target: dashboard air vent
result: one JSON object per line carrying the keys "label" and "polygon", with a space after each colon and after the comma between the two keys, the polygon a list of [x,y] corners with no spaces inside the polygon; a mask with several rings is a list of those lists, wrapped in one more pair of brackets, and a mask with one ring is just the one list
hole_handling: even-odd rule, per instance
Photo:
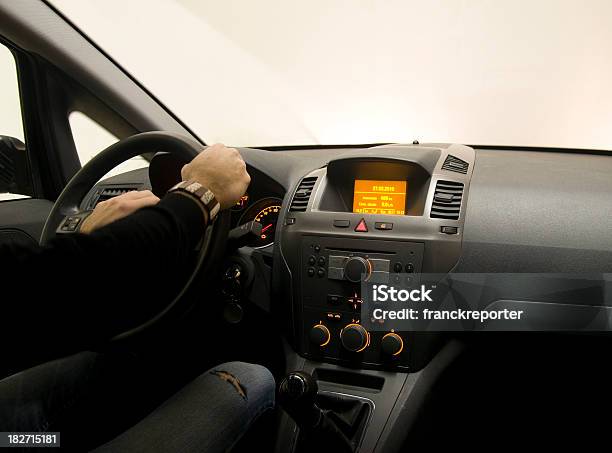
{"label": "dashboard air vent", "polygon": [[430,218],[437,218],[458,220],[460,212],[462,198],[464,185],[463,183],[449,181],[439,180],[436,185],[433,202],[432,204]]}
{"label": "dashboard air vent", "polygon": [[14,182],[15,167],[13,159],[7,155],[0,148],[0,186],[7,188]]}
{"label": "dashboard air vent", "polygon": [[465,174],[468,172],[469,163],[449,154],[445,160],[442,166],[442,170],[452,171],[455,172]]}
{"label": "dashboard air vent", "polygon": [[93,197],[90,209],[92,209],[99,203],[131,191],[137,190],[137,187],[123,187],[115,186],[113,187],[108,187],[104,188],[98,192],[98,195]]}
{"label": "dashboard air vent", "polygon": [[317,180],[317,177],[307,177],[302,180],[299,185],[293,197],[290,207],[289,211],[305,212],[308,204],[311,193]]}

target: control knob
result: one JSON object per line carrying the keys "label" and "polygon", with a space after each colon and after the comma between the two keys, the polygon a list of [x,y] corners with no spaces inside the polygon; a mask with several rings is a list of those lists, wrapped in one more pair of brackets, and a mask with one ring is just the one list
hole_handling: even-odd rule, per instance
{"label": "control knob", "polygon": [[310,342],[314,345],[320,347],[324,347],[329,343],[330,339],[330,332],[328,328],[323,324],[319,323],[319,324],[314,325],[311,329],[309,336]]}
{"label": "control knob", "polygon": [[394,332],[389,332],[382,337],[381,342],[381,350],[383,354],[390,356],[397,356],[403,351],[404,345],[402,337]]}
{"label": "control knob", "polygon": [[370,334],[362,325],[355,323],[350,323],[341,330],[340,336],[343,347],[349,351],[356,352],[360,352],[366,349],[370,343]]}
{"label": "control knob", "polygon": [[[359,282],[363,280],[368,280],[372,272],[372,266],[369,260],[359,257],[354,256],[349,258],[346,262],[344,268],[344,275],[346,279],[352,282]],[[365,274],[365,278],[363,277]]]}

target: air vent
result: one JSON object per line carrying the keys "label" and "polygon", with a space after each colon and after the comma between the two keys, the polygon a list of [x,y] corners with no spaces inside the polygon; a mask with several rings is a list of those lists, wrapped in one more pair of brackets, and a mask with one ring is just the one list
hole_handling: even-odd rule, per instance
{"label": "air vent", "polygon": [[7,188],[14,183],[15,167],[13,159],[12,159],[1,150],[0,151],[0,186]]}
{"label": "air vent", "polygon": [[437,218],[457,220],[459,219],[462,198],[464,185],[463,183],[449,181],[439,180],[436,185],[433,202],[432,204],[430,218]]}
{"label": "air vent", "polygon": [[318,177],[307,177],[302,180],[297,189],[293,197],[290,208],[290,211],[302,212],[306,211],[310,196]]}
{"label": "air vent", "polygon": [[467,173],[469,165],[468,163],[456,157],[449,154],[445,160],[442,166],[442,170],[452,171],[455,172],[465,174]]}
{"label": "air vent", "polygon": [[25,145],[19,139],[12,137],[0,135],[0,192],[9,191],[23,191],[25,183],[21,177],[19,168],[25,168],[25,160],[26,156],[25,149]]}
{"label": "air vent", "polygon": [[90,209],[92,209],[99,203],[131,191],[137,190],[137,187],[120,187],[116,186],[114,187],[110,187],[104,188],[98,192],[98,195],[93,197],[90,205]]}

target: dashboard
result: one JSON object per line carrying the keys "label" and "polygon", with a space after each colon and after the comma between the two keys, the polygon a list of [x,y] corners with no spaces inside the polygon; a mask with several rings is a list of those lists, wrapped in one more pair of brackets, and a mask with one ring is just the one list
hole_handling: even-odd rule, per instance
{"label": "dashboard", "polygon": [[[371,330],[363,317],[360,286],[365,278],[374,283],[393,282],[400,277],[416,288],[429,273],[457,278],[468,273],[592,273],[598,276],[588,282],[580,276],[566,292],[549,290],[536,294],[525,292],[521,285],[511,285],[483,294],[483,287],[473,286],[461,295],[483,310],[493,304],[528,306],[538,312],[542,330],[555,325],[560,310],[571,308],[566,330],[580,330],[582,326],[571,310],[612,307],[612,215],[612,157],[598,154],[541,151],[480,149],[453,144],[429,144],[421,145],[388,145],[366,148],[341,148],[288,150],[240,149],[253,180],[246,195],[231,210],[231,221],[234,228],[251,221],[261,223],[261,233],[239,251],[241,263],[251,262],[251,296],[259,305],[273,314],[290,345],[300,356],[322,362],[376,369],[418,370],[427,364],[437,337],[436,333],[394,329],[386,326]],[[97,201],[129,190],[149,188],[154,177],[145,168],[101,181],[83,201],[83,208],[91,208]],[[595,329],[608,330],[608,323],[593,315]],[[173,173],[166,164],[162,172]]]}
{"label": "dashboard", "polygon": [[[277,222],[285,193],[285,189],[280,184],[255,168],[247,168],[253,182],[245,195],[230,209],[231,229],[253,220],[262,223],[261,235],[251,240],[245,245],[255,248],[264,248],[270,246],[274,243]],[[100,202],[129,191],[151,189],[157,196],[162,197],[168,189],[178,181],[182,164],[166,154],[160,154],[153,158],[149,170],[145,168],[125,173],[99,182],[84,199],[81,204],[81,210],[91,210]]]}
{"label": "dashboard", "polygon": [[231,210],[231,224],[232,228],[239,226],[251,221],[257,222],[262,225],[261,234],[246,245],[255,248],[268,247],[274,243],[277,222],[279,217],[285,192],[283,188],[279,184],[256,169],[248,168],[250,174],[253,181],[245,195],[237,203]]}

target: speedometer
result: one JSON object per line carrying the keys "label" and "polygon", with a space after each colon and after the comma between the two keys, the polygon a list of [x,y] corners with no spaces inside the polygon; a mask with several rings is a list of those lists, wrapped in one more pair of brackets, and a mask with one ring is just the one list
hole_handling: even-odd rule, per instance
{"label": "speedometer", "polygon": [[274,242],[274,237],[278,218],[281,208],[282,200],[275,198],[266,198],[258,201],[246,210],[239,222],[241,224],[251,221],[256,221],[262,225],[262,229],[260,237],[255,240],[250,246],[255,247],[264,247]]}

